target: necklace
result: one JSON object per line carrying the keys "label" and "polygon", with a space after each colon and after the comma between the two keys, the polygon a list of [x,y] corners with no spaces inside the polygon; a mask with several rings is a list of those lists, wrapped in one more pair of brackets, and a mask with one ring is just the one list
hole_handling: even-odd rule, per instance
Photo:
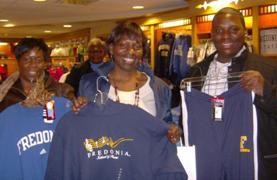
{"label": "necklace", "polygon": [[[135,85],[136,87],[135,97],[134,104],[133,105],[138,107],[139,103],[139,92],[138,83],[137,81]],[[115,87],[114,87],[116,99],[116,102],[120,103],[120,99],[118,93],[118,89],[115,83],[114,81],[114,83]]]}
{"label": "necklace", "polygon": [[[138,107],[139,103],[139,84],[136,80],[135,87],[136,91],[135,94],[134,103],[133,105]],[[118,93],[118,88],[116,84],[116,81],[110,77],[110,75],[108,76],[109,80],[111,80],[113,82],[114,86],[114,90],[116,98],[116,102],[120,103],[120,99]]]}

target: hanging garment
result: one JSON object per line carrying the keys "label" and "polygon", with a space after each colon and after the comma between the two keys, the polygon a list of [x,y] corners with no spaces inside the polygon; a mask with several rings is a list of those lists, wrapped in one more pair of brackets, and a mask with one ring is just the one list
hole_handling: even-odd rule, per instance
{"label": "hanging garment", "polygon": [[127,180],[172,180],[183,180],[188,178],[177,156],[176,146],[168,141],[166,136],[168,128],[167,124],[147,113],[141,109],[131,105],[121,104],[108,100],[105,105],[100,107],[95,104],[89,104],[85,107],[77,114],[72,112],[65,115],[63,119],[57,127],[51,148],[45,180],[74,180],[102,179],[108,180],[112,179]]}
{"label": "hanging garment", "polygon": [[169,69],[169,74],[171,77],[171,78],[175,84],[179,84],[181,79],[183,79],[188,71],[190,67],[188,63],[187,62],[187,55],[192,42],[191,41],[191,36],[187,35],[180,35],[174,42],[171,55]]}
{"label": "hanging garment", "polygon": [[59,120],[65,113],[71,109],[71,102],[64,98],[54,98],[55,104],[55,115],[56,119],[51,123],[45,123],[43,117],[43,107],[26,108],[19,103],[11,106],[4,111],[0,113],[0,177],[1,180],[13,180],[17,179],[28,180],[43,180],[45,173],[47,163],[48,153],[54,130]]}
{"label": "hanging garment", "polygon": [[222,109],[221,120],[215,121],[212,111],[213,107],[212,102],[213,97],[192,88],[190,92],[185,92],[185,101],[182,105],[187,107],[187,113],[189,141],[189,145],[195,145],[196,149],[196,162],[197,180],[250,180],[257,179],[257,141],[257,120],[255,114],[255,109],[253,112],[251,93],[247,93],[241,89],[240,85],[236,85],[218,97],[224,98],[224,104]]}
{"label": "hanging garment", "polygon": [[172,49],[173,43],[174,43],[175,35],[172,33],[163,33],[162,38],[158,44],[157,55],[156,59],[155,60],[155,67],[154,69],[155,75],[161,78],[169,78],[169,66]]}

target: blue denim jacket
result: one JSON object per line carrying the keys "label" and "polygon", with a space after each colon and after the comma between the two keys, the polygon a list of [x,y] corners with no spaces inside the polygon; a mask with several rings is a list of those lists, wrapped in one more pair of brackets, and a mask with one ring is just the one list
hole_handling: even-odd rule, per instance
{"label": "blue denim jacket", "polygon": [[[163,120],[167,122],[172,122],[172,118],[170,110],[171,100],[171,91],[167,84],[163,81],[154,75],[153,71],[151,70],[149,66],[145,64],[142,64],[138,66],[138,70],[147,74],[150,78],[150,86],[153,90],[156,107],[156,117]],[[90,101],[94,99],[97,92],[96,85],[96,83],[97,77],[101,76],[105,76],[106,77],[113,68],[115,64],[111,61],[109,62],[104,64],[99,67],[97,71],[82,76],[79,87],[79,96],[84,96]],[[109,92],[110,85],[108,81],[101,79],[98,84],[101,91],[107,93]]]}

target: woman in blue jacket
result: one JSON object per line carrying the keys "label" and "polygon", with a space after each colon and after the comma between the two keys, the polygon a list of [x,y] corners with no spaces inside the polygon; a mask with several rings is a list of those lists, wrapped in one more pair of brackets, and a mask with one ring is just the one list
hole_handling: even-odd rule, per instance
{"label": "woman in blue jacket", "polygon": [[[112,58],[112,61],[102,65],[96,72],[83,76],[80,82],[79,95],[81,96],[85,96],[88,101],[90,101],[94,99],[97,93],[97,78],[100,76],[104,76],[106,80],[99,81],[100,90],[106,94],[111,99],[120,103],[129,104],[136,106],[143,109],[147,112],[158,118],[170,123],[172,122],[170,110],[171,98],[171,91],[167,84],[153,74],[153,71],[145,64],[143,64],[142,60],[145,53],[146,42],[146,38],[143,32],[136,23],[122,23],[115,27],[111,33],[107,41],[108,50]],[[178,127],[172,123],[170,126],[168,134],[169,140],[174,143],[178,142],[180,135],[180,131]]]}

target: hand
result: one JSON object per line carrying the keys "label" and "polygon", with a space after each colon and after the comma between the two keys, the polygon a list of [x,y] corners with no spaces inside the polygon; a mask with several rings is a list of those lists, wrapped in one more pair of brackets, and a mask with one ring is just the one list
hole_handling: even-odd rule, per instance
{"label": "hand", "polygon": [[72,111],[76,113],[78,113],[82,107],[83,108],[87,103],[87,99],[85,97],[81,96],[78,97],[73,100]]}
{"label": "hand", "polygon": [[256,94],[260,96],[263,96],[264,83],[264,79],[262,75],[258,71],[250,70],[252,71],[247,71],[242,74],[241,81],[240,83],[243,89],[245,89],[247,91],[252,91]]}
{"label": "hand", "polygon": [[170,142],[175,144],[175,143],[179,142],[181,135],[182,132],[180,128],[175,124],[171,124],[168,131],[167,136]]}

